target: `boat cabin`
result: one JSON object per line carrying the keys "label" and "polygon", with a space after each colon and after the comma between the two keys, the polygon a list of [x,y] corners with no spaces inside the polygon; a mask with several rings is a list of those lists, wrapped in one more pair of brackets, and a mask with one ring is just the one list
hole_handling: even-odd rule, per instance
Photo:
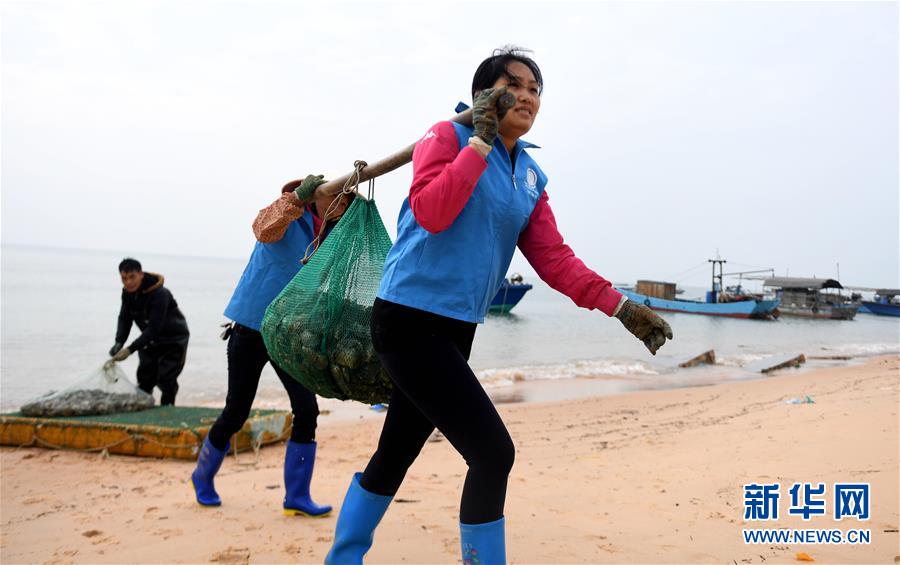
{"label": "boat cabin", "polygon": [[[847,297],[841,294],[840,290],[844,288],[839,281],[832,279],[802,278],[795,277],[770,277],[764,281],[763,286],[772,289],[781,300],[779,308],[781,314],[818,318],[851,319],[855,316],[857,308],[850,301]],[[831,289],[837,292],[826,292]]]}
{"label": "boat cabin", "polygon": [[676,296],[676,283],[646,280],[638,280],[636,286],[636,292],[645,296],[659,298],[667,300],[674,300]]}
{"label": "boat cabin", "polygon": [[876,289],[874,298],[874,302],[881,304],[900,304],[900,289]]}

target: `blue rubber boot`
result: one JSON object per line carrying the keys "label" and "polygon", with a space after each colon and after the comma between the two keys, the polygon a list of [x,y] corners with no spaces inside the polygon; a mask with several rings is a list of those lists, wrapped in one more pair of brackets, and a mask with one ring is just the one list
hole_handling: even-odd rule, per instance
{"label": "blue rubber boot", "polygon": [[207,436],[203,443],[198,457],[197,466],[191,476],[198,504],[205,506],[221,506],[221,500],[214,487],[214,477],[218,471],[231,445],[227,443],[225,449],[220,451],[212,445]]}
{"label": "blue rubber boot", "polygon": [[374,531],[387,509],[393,497],[374,494],[361,487],[358,481],[363,473],[355,473],[345,498],[337,522],[333,545],[325,559],[326,565],[360,565],[363,561],[363,557],[373,543]]}
{"label": "blue rubber boot", "polygon": [[464,565],[506,565],[505,540],[505,517],[490,523],[473,525],[460,523],[460,534],[462,554],[462,561]]}
{"label": "blue rubber boot", "polygon": [[316,449],[316,443],[299,443],[289,440],[287,444],[284,465],[284,478],[286,493],[283,505],[285,515],[303,515],[315,517],[324,516],[332,511],[332,507],[328,505],[321,506],[312,501],[309,490],[314,468]]}

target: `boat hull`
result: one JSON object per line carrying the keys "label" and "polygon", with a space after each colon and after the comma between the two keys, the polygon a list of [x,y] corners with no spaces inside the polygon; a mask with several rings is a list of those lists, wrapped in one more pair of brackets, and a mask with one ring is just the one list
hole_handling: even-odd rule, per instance
{"label": "boat hull", "polygon": [[669,300],[648,296],[622,289],[617,289],[623,294],[633,301],[644,304],[654,310],[711,316],[738,318],[768,318],[773,316],[773,312],[779,305],[780,300],[749,300],[736,302],[718,303],[711,303],[683,300]]}
{"label": "boat hull", "polygon": [[864,301],[863,303],[864,307],[868,309],[870,313],[883,316],[891,316],[900,317],[900,305],[877,303],[879,302]]}
{"label": "boat hull", "polygon": [[512,284],[504,283],[498,291],[491,303],[489,307],[489,312],[494,313],[508,313],[511,309],[517,305],[527,292],[534,287],[530,284]]}
{"label": "boat hull", "polygon": [[823,306],[814,310],[811,308],[787,305],[782,304],[779,308],[781,314],[787,316],[817,319],[846,320],[852,320],[858,311],[856,306]]}

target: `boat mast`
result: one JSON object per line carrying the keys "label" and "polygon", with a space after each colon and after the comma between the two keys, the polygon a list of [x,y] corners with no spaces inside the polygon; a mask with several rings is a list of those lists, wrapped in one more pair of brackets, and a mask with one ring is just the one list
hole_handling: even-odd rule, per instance
{"label": "boat mast", "polygon": [[[707,303],[715,303],[719,302],[719,294],[723,288],[723,266],[727,261],[720,258],[718,251],[716,259],[708,259],[708,263],[712,263],[712,270],[711,291],[707,296]],[[716,276],[716,268],[717,264],[719,268],[719,274]],[[719,283],[717,288],[716,281],[717,277]]]}

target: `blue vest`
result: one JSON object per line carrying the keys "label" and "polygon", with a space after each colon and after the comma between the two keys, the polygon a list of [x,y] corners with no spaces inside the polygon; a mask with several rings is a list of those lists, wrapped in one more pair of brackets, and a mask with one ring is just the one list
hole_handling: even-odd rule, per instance
{"label": "blue vest", "polygon": [[250,258],[230,301],[223,314],[235,322],[258,331],[267,306],[284,288],[302,267],[301,261],[308,245],[315,238],[311,211],[307,210],[298,220],[291,222],[281,241],[270,243],[256,243]]}
{"label": "blue vest", "polygon": [[[410,208],[408,198],[404,200],[399,216],[397,240],[386,258],[383,275],[378,295],[382,299],[459,320],[481,323],[492,299],[506,275],[520,234],[525,228],[547,182],[547,177],[524,149],[537,146],[519,140],[514,148],[515,162],[514,172],[509,154],[498,137],[487,159],[488,167],[480,178],[463,210],[449,228],[437,234],[431,234],[417,223]],[[471,128],[454,123],[460,150],[466,147],[473,132]]]}

